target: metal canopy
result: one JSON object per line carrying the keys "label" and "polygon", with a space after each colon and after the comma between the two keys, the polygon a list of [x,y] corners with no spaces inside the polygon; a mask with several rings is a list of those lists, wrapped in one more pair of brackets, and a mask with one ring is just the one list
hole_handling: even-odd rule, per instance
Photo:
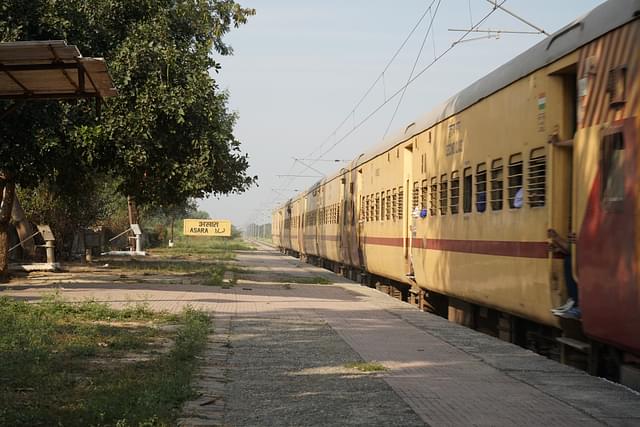
{"label": "metal canopy", "polygon": [[83,57],[76,46],[68,45],[64,40],[52,40],[50,41],[31,41],[0,43],[0,99],[56,99],[93,97],[102,98],[118,95],[113,83],[108,73],[105,60],[101,58],[87,58]]}

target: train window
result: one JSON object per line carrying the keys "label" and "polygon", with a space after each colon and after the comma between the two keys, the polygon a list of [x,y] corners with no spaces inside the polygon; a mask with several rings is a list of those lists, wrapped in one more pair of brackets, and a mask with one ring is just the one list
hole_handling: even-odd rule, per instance
{"label": "train window", "polygon": [[376,206],[375,219],[377,221],[379,221],[381,219],[380,214],[380,193],[376,193],[375,208]]}
{"label": "train window", "polygon": [[395,220],[397,219],[397,192],[396,188],[393,188],[392,191],[392,219]]}
{"label": "train window", "polygon": [[392,203],[391,190],[387,190],[386,193],[387,197],[386,204],[386,220],[391,220],[392,216]]}
{"label": "train window", "polygon": [[404,205],[404,191],[403,187],[399,187],[398,190],[398,219],[401,220],[403,219]]}
{"label": "train window", "polygon": [[504,190],[503,175],[503,164],[502,159],[496,159],[492,162],[491,177],[491,207],[493,211],[501,210],[503,207]]}
{"label": "train window", "polygon": [[363,196],[364,198],[364,202],[363,206],[364,214],[363,214],[365,222],[369,220],[369,201],[368,196]]}
{"label": "train window", "polygon": [[509,160],[508,173],[508,199],[509,207],[513,209],[520,209],[523,205],[524,199],[523,176],[523,165],[522,154],[518,153],[511,156]]}
{"label": "train window", "polygon": [[472,169],[469,167],[464,169],[463,176],[463,212],[468,213],[472,211],[472,195],[473,191],[472,184],[473,186]]}
{"label": "train window", "polygon": [[440,180],[440,215],[446,215],[447,211],[448,193],[448,189],[447,174],[442,174]]}
{"label": "train window", "polygon": [[419,204],[420,194],[420,190],[419,183],[420,182],[416,181],[413,183],[412,202],[412,211],[416,208],[417,208]]}
{"label": "train window", "polygon": [[624,180],[625,176],[624,171],[624,140],[623,133],[619,129],[614,133],[610,133],[604,136],[601,143],[602,185],[602,201],[606,208],[619,210],[622,206],[624,199]]}
{"label": "train window", "polygon": [[433,176],[431,179],[430,201],[430,215],[433,216],[437,215],[437,177]]}
{"label": "train window", "polygon": [[457,214],[459,210],[460,182],[459,171],[455,171],[451,174],[450,197],[450,208],[451,214]]}
{"label": "train window", "polygon": [[375,221],[375,213],[376,209],[375,202],[375,193],[371,195],[371,201],[370,205],[371,211],[370,218],[371,216],[371,221]]}
{"label": "train window", "polygon": [[428,201],[428,181],[429,180],[426,179],[422,180],[422,190],[421,205],[421,209],[426,209]]}
{"label": "train window", "polygon": [[476,206],[477,212],[483,212],[486,210],[487,198],[487,171],[485,163],[481,163],[477,166],[476,173]]}
{"label": "train window", "polygon": [[529,162],[528,181],[528,202],[530,207],[541,207],[545,205],[546,166],[545,149],[544,147],[539,147],[531,151]]}

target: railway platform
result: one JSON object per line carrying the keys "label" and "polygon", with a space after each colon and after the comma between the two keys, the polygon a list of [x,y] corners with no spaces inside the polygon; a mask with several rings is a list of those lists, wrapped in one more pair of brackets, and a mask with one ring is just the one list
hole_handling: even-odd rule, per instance
{"label": "railway platform", "polygon": [[[195,383],[200,397],[186,405],[182,424],[195,426],[216,425],[246,426],[286,425],[511,426],[594,426],[599,425],[640,426],[640,394],[621,386],[547,359],[532,352],[426,313],[375,290],[355,284],[324,270],[309,265],[260,245],[259,250],[240,253],[237,262],[254,272],[252,280],[241,280],[229,289],[182,284],[176,285],[147,282],[133,286],[105,285],[98,282],[68,281],[61,291],[66,298],[93,298],[115,304],[143,300],[158,309],[177,310],[187,304],[212,312],[215,328],[203,360],[203,368]],[[3,294],[32,298],[38,294],[38,288],[25,285],[6,290]],[[351,368],[351,362],[379,362],[386,370],[366,373]]]}

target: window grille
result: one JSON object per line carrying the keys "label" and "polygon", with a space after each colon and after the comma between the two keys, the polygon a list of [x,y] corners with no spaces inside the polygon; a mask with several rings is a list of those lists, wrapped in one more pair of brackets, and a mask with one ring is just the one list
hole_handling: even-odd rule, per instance
{"label": "window grille", "polygon": [[412,205],[411,207],[412,211],[417,207],[419,206],[420,192],[419,182],[415,181],[413,184],[412,199]]}
{"label": "window grille", "polygon": [[464,169],[463,176],[463,212],[468,213],[472,211],[472,204],[473,184],[472,169],[469,167]]}
{"label": "window grille", "polygon": [[476,208],[477,212],[482,212],[486,211],[487,199],[487,171],[485,163],[481,163],[477,165],[476,174]]}
{"label": "window grille", "polygon": [[392,208],[392,201],[391,190],[387,190],[386,193],[387,197],[386,204],[386,220],[391,220],[393,215]]}
{"label": "window grille", "polygon": [[440,215],[446,215],[447,211],[448,197],[448,188],[447,175],[442,173],[440,180]]}
{"label": "window grille", "polygon": [[383,191],[379,194],[381,194],[381,213],[380,220],[383,221],[385,220],[386,216],[386,195],[385,191]]}
{"label": "window grille", "polygon": [[504,193],[503,189],[504,185],[503,178],[503,164],[502,159],[497,159],[492,162],[491,177],[491,206],[493,211],[501,210],[503,207],[503,203]]}
{"label": "window grille", "polygon": [[380,214],[380,193],[376,193],[375,196],[376,196],[375,203],[375,221],[379,221],[381,219]]}
{"label": "window grille", "polygon": [[546,159],[544,146],[532,150],[530,155],[528,177],[528,202],[530,207],[544,207],[546,200]]}
{"label": "window grille", "polygon": [[450,208],[451,214],[457,214],[459,210],[460,180],[458,171],[454,171],[451,175],[450,198]]}
{"label": "window grille", "polygon": [[431,179],[430,201],[430,215],[433,216],[437,215],[437,190],[438,192],[437,183],[437,177],[433,176]]}
{"label": "window grille", "polygon": [[368,223],[371,219],[370,217],[371,212],[370,205],[370,197],[368,194],[366,197],[366,217],[365,219]]}
{"label": "window grille", "polygon": [[395,220],[397,219],[397,191],[394,187],[392,190],[392,219]]}
{"label": "window grille", "polygon": [[398,213],[397,215],[399,220],[403,220],[404,206],[404,191],[403,187],[399,187],[398,190]]}
{"label": "window grille", "polygon": [[523,165],[522,154],[518,153],[511,156],[509,161],[508,174],[509,172],[508,181],[508,201],[510,209],[518,209],[522,207],[524,199],[523,178]]}
{"label": "window grille", "polygon": [[428,181],[429,180],[426,179],[422,180],[421,209],[426,209],[428,205]]}

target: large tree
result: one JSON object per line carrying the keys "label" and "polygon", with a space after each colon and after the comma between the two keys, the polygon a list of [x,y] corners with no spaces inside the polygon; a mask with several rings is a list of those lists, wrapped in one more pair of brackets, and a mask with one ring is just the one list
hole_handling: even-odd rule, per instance
{"label": "large tree", "polygon": [[[169,207],[183,203],[190,198],[245,191],[256,179],[246,175],[248,162],[232,132],[236,117],[227,110],[227,95],[219,90],[211,74],[220,70],[214,55],[227,55],[232,51],[222,38],[233,27],[244,23],[255,11],[241,7],[232,0],[84,0],[31,0],[26,8],[22,0],[5,0],[0,5],[0,35],[3,41],[62,39],[78,46],[85,55],[105,57],[120,96],[107,101],[98,120],[90,103],[32,103],[22,105],[0,123],[0,193],[3,197],[0,207],[0,277],[6,270],[6,208],[10,206],[15,184],[31,187],[45,183],[72,195],[96,173],[117,179],[121,193],[135,198],[138,203]],[[8,106],[1,102],[0,111]]]}

